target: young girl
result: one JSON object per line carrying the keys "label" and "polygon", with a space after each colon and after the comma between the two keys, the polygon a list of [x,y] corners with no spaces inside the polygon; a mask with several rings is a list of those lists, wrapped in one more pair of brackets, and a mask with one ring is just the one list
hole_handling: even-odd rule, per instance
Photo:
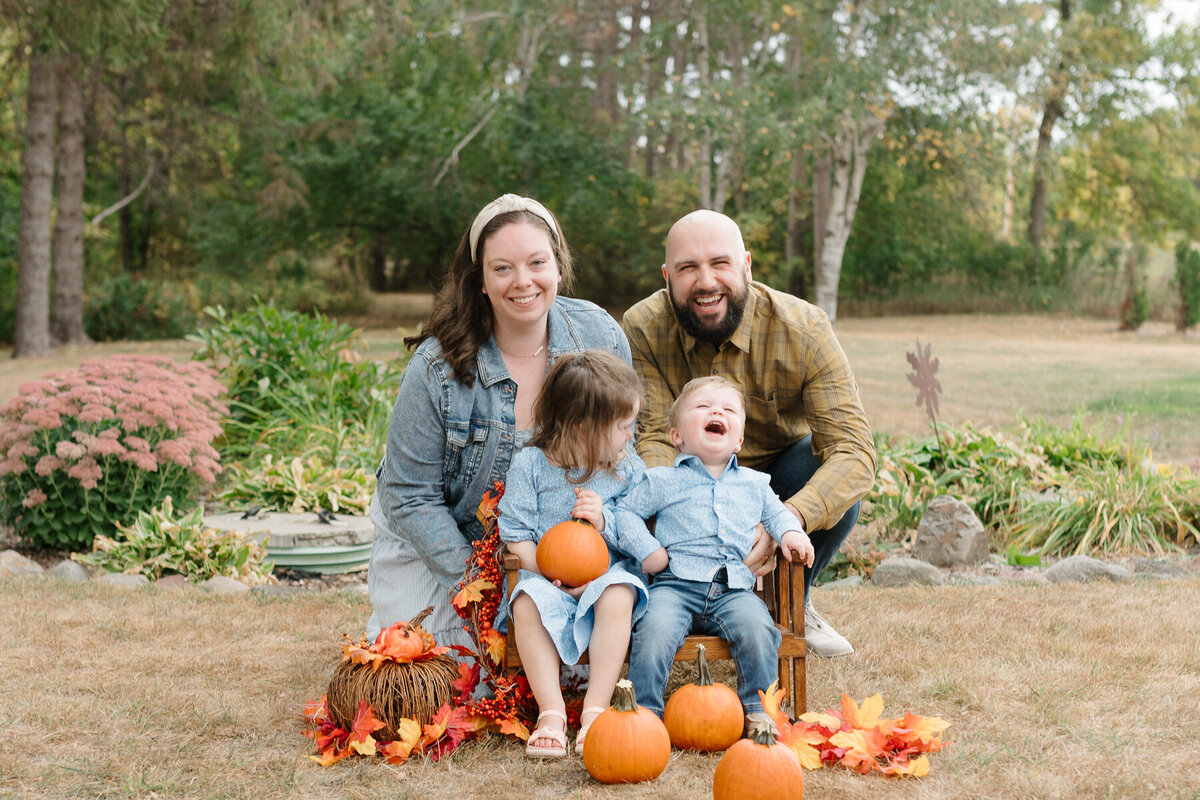
{"label": "young girl", "polygon": [[521,576],[512,594],[511,609],[517,646],[539,710],[537,726],[528,739],[526,753],[535,757],[562,757],[567,751],[565,704],[560,685],[561,664],[575,664],[585,650],[589,653],[590,673],[575,749],[580,754],[590,722],[609,705],[628,647],[632,624],[644,612],[648,594],[636,567],[611,551],[609,572],[579,588],[568,588],[549,581],[538,572],[535,555],[537,542],[547,529],[572,517],[589,521],[612,545],[614,531],[604,529],[603,503],[618,497],[634,483],[645,466],[630,447],[641,397],[641,385],[631,366],[612,354],[594,350],[561,357],[548,372],[532,417],[538,421],[529,444],[514,457],[499,508],[499,534],[521,561]]}

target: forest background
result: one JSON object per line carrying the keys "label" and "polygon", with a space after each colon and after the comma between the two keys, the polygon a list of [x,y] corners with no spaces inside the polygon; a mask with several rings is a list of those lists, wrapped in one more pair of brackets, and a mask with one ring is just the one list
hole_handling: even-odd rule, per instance
{"label": "forest background", "polygon": [[372,292],[434,290],[467,222],[483,203],[508,190],[538,197],[560,216],[579,265],[576,294],[618,308],[658,288],[664,233],[675,218],[696,207],[720,208],[741,223],[759,280],[812,299],[832,314],[1045,310],[1119,317],[1126,328],[1153,317],[1193,325],[1175,263],[1197,265],[1191,242],[1200,236],[1200,31],[1196,3],[1152,0],[795,0],[475,1],[265,0],[0,0],[0,337],[20,356],[45,354],[55,342],[179,336],[195,328],[205,304],[242,308],[258,296],[286,307],[343,314],[364,308]]}

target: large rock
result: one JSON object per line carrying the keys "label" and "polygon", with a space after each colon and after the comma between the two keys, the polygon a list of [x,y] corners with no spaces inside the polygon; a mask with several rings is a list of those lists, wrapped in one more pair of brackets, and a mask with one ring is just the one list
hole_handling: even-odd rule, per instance
{"label": "large rock", "polygon": [[214,576],[199,584],[206,590],[219,594],[238,594],[250,591],[250,587],[245,583],[234,578],[226,576]]}
{"label": "large rock", "polygon": [[1118,582],[1131,579],[1131,571],[1121,566],[1112,565],[1088,556],[1076,555],[1063,559],[1045,570],[1044,576],[1046,580],[1052,583],[1077,582],[1088,582],[1098,580],[1106,580]]}
{"label": "large rock", "polygon": [[975,564],[984,560],[988,554],[988,534],[978,517],[970,506],[958,499],[947,495],[939,495],[930,501],[918,526],[913,554],[916,558],[940,567],[961,566]]}
{"label": "large rock", "polygon": [[914,558],[893,556],[885,559],[876,566],[872,574],[872,583],[881,586],[901,586],[913,584],[932,585],[941,585],[946,581],[942,573],[935,565]]}
{"label": "large rock", "polygon": [[144,587],[149,585],[149,579],[144,574],[135,574],[115,573],[105,572],[94,579],[96,583],[126,589],[134,589]]}
{"label": "large rock", "polygon": [[82,565],[77,562],[68,559],[64,559],[56,564],[50,569],[48,574],[52,577],[65,582],[76,583],[87,581],[91,577],[89,571]]}
{"label": "large rock", "polygon": [[44,569],[39,564],[13,550],[9,549],[0,553],[0,578],[8,578],[20,575],[37,574],[44,574]]}
{"label": "large rock", "polygon": [[1189,574],[1182,566],[1167,559],[1157,558],[1141,558],[1134,565],[1133,572],[1138,575],[1168,578],[1178,578],[1185,577]]}

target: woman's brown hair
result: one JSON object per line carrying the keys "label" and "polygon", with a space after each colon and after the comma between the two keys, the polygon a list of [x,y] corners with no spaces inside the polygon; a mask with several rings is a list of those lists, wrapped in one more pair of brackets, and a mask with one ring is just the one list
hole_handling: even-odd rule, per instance
{"label": "woman's brown hair", "polygon": [[612,353],[589,349],[581,353],[564,355],[558,359],[547,375],[533,408],[535,427],[529,444],[542,450],[551,462],[568,470],[568,480],[576,484],[586,483],[600,470],[612,471],[615,465],[606,451],[612,426],[623,419],[632,416],[643,395],[642,385],[634,369]]}
{"label": "woman's brown hair", "polygon": [[513,224],[529,224],[547,232],[560,278],[559,292],[568,293],[573,283],[573,269],[568,246],[538,215],[528,211],[512,211],[497,215],[480,232],[477,249],[480,258],[471,259],[470,228],[464,233],[443,284],[436,297],[428,320],[419,333],[404,339],[404,344],[411,350],[430,337],[436,337],[455,378],[467,386],[472,386],[475,376],[476,360],[479,350],[492,334],[493,324],[492,307],[483,290],[482,255],[485,251],[487,239],[504,227]]}

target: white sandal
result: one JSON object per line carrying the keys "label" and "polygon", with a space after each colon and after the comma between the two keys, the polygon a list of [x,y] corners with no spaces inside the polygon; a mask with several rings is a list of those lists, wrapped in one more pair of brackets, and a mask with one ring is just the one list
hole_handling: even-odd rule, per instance
{"label": "white sandal", "polygon": [[[578,732],[575,743],[575,754],[581,756],[583,752],[585,737],[591,725],[599,714],[608,709],[606,707],[594,706],[583,708],[580,714],[581,727]],[[587,723],[583,723],[583,716],[587,714],[595,714]]]}
{"label": "white sandal", "polygon": [[[537,719],[538,724],[544,716],[555,717],[562,720],[565,729],[558,729],[542,726],[537,727],[530,733],[525,750],[527,756],[537,758],[559,758],[567,756],[567,738],[565,728],[567,721],[566,713],[555,709],[548,709],[540,713]],[[549,740],[555,742],[557,746],[533,746],[536,740]]]}

